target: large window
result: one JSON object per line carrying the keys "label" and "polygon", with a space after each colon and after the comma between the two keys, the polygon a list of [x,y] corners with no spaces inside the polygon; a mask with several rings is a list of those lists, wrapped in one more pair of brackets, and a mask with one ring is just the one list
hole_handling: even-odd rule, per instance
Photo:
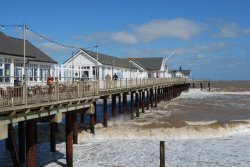
{"label": "large window", "polygon": [[10,69],[11,59],[7,58],[0,58],[0,82],[10,82],[10,76],[11,78],[10,73],[11,75]]}
{"label": "large window", "polygon": [[[50,72],[50,67],[51,69],[50,65],[40,65],[40,72],[39,70],[40,77],[40,81],[46,81],[48,76],[49,76]],[[36,71],[38,70],[33,70]]]}
{"label": "large window", "polygon": [[18,59],[14,59],[14,76],[17,81],[22,81],[22,74],[23,76],[22,72],[23,66],[23,61],[22,63],[23,60]]}
{"label": "large window", "polygon": [[37,64],[29,64],[28,74],[30,81],[37,81],[37,79],[38,73],[37,75],[38,72],[38,68],[37,70],[38,66]]}

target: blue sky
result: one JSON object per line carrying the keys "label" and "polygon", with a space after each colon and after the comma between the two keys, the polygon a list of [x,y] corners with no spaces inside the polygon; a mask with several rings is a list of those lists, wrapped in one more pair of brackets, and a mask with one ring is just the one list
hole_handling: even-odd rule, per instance
{"label": "blue sky", "polygon": [[[170,57],[167,61],[169,69],[178,69],[180,65],[185,69],[191,69],[194,78],[209,78],[215,80],[250,80],[249,70],[250,72],[250,24],[249,20],[250,16],[250,1],[246,0],[80,0],[62,1],[50,0],[37,1],[25,0],[26,1],[1,0],[1,6],[0,25],[5,24],[21,24],[25,23],[32,30],[56,42],[83,48],[98,45],[99,52],[108,54],[119,57]],[[61,63],[73,54],[71,49],[63,48],[36,36],[32,32],[28,31],[27,38],[57,61]],[[5,27],[2,31],[8,35],[21,38],[21,31],[17,28]]]}

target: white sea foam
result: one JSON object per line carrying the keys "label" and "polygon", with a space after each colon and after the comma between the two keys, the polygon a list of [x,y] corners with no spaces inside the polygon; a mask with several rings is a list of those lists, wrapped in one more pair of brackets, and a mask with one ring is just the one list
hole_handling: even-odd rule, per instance
{"label": "white sea foam", "polygon": [[194,89],[188,89],[190,90],[186,92],[182,92],[180,97],[178,98],[192,98],[203,99],[205,98],[218,96],[223,97],[223,95],[250,95],[250,92],[247,91],[243,92],[210,92],[206,90]]}

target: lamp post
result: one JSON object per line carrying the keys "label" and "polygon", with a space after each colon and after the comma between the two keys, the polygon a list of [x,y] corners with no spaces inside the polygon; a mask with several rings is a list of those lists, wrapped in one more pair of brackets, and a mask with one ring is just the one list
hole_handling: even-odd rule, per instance
{"label": "lamp post", "polygon": [[98,50],[98,45],[95,47],[97,48],[96,55],[97,53],[96,58],[96,72],[97,86],[97,91],[96,89],[98,95],[99,90],[99,68],[98,63],[99,59]]}
{"label": "lamp post", "polygon": [[27,104],[27,77],[26,62],[26,26],[27,25],[23,24],[23,63],[24,71],[23,84],[24,82],[23,89],[23,103],[26,104]]}
{"label": "lamp post", "polygon": [[96,55],[96,79],[99,80],[99,68],[98,63],[99,59],[98,50],[98,45],[95,47],[97,48]]}

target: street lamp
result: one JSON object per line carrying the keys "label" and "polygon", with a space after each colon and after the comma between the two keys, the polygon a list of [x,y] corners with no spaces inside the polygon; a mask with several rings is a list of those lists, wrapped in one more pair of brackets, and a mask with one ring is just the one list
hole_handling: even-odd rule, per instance
{"label": "street lamp", "polygon": [[94,46],[97,48],[96,53],[96,79],[99,80],[99,68],[98,64],[99,58],[98,49],[98,45]]}
{"label": "street lamp", "polygon": [[26,62],[26,26],[27,25],[23,24],[23,63],[24,71],[23,84],[24,82],[23,89],[23,103],[26,104],[27,104],[27,77]]}

